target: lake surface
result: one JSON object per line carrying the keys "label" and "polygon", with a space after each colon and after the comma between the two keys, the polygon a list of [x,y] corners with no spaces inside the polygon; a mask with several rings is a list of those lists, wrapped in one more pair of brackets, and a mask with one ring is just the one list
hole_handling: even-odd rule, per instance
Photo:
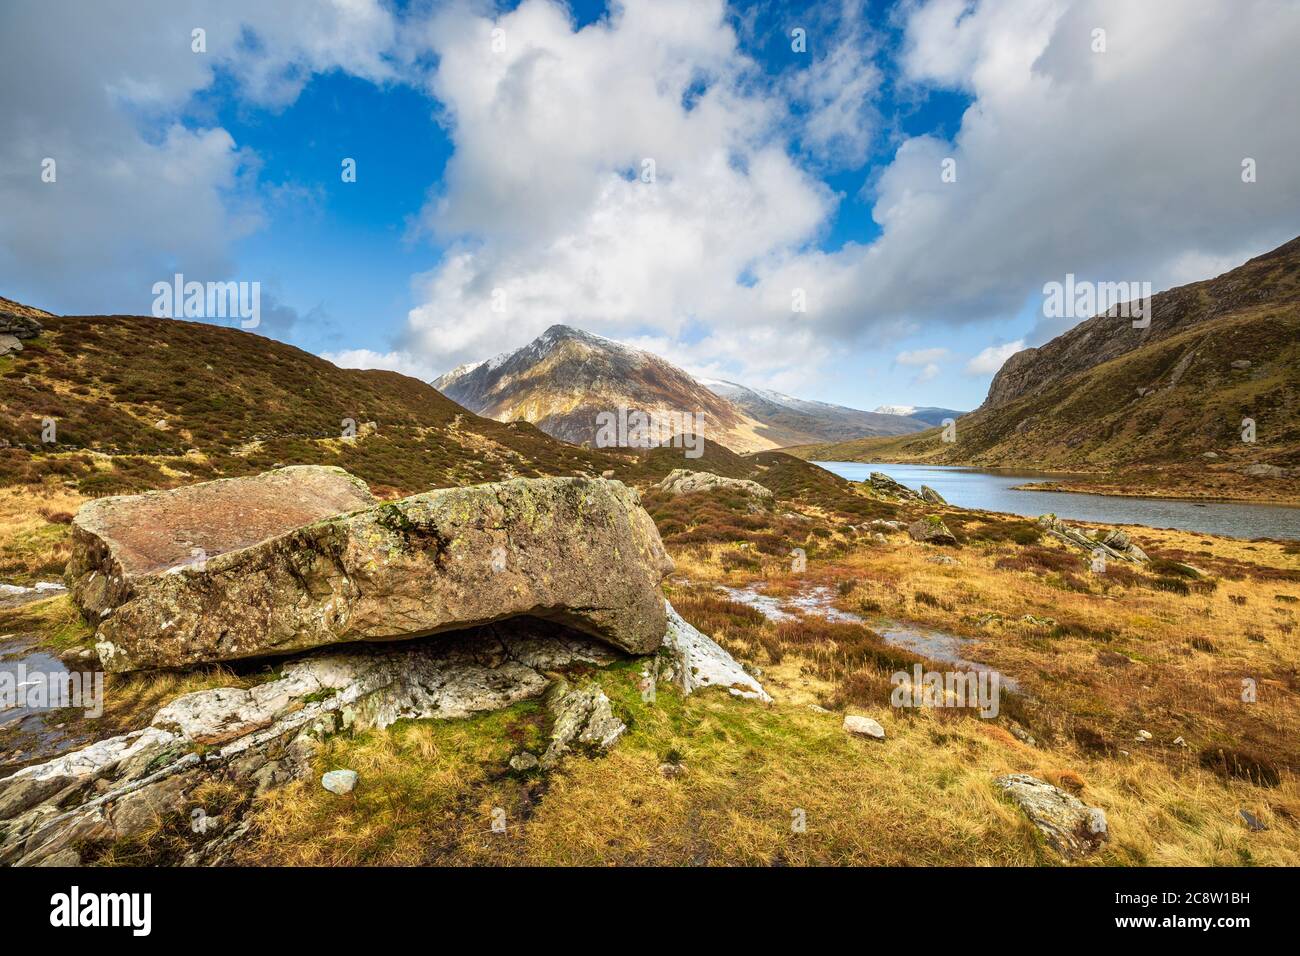
{"label": "lake surface", "polygon": [[1035,517],[1051,511],[1063,519],[1112,524],[1136,524],[1159,528],[1170,528],[1242,538],[1300,538],[1300,507],[1237,503],[1208,503],[1163,499],[1133,498],[1064,492],[1015,491],[1015,485],[1063,477],[1058,474],[1010,470],[992,471],[960,467],[929,465],[820,461],[815,464],[852,481],[864,481],[876,470],[917,491],[925,483],[955,506]]}

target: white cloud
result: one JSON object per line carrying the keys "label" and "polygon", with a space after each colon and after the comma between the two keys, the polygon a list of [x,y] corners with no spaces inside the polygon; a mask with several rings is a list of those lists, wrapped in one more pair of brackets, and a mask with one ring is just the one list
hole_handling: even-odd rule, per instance
{"label": "white cloud", "polygon": [[968,361],[965,368],[967,374],[978,376],[989,376],[995,374],[1010,356],[1024,349],[1025,345],[1023,339],[1004,344],[991,346],[984,349]]}
{"label": "white cloud", "polygon": [[323,352],[320,357],[342,368],[365,369],[380,369],[393,371],[427,381],[431,380],[445,370],[437,370],[405,352],[393,351],[382,353],[367,349],[350,349],[336,352]]}
{"label": "white cloud", "polygon": [[[272,4],[251,0],[229,0],[218,5],[189,2],[84,2],[57,15],[42,4],[0,4],[0,114],[6,118],[0,153],[0,274],[18,277],[31,289],[52,289],[58,301],[37,303],[64,310],[149,312],[152,283],[179,271],[204,281],[234,275],[233,243],[263,223],[253,183],[259,162],[220,126],[182,125],[180,120],[197,92],[209,88],[218,69],[227,70],[244,101],[275,106],[291,101],[314,72],[338,68],[379,82],[394,76],[383,51],[394,43],[394,22],[377,0],[295,0]],[[207,53],[192,51],[191,30],[205,28]],[[42,159],[55,159],[57,181],[41,181]]]}

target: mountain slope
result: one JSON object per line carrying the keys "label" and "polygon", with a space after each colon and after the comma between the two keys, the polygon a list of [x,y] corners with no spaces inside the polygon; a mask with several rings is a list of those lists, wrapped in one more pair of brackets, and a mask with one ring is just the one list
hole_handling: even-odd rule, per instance
{"label": "mountain slope", "polygon": [[652,353],[558,324],[522,348],[485,361],[460,366],[432,382],[435,388],[476,413],[502,421],[527,420],[552,436],[574,443],[595,442],[598,414],[622,407],[654,413],[704,414],[702,431],[706,438],[739,452],[772,449],[805,442],[905,433],[926,428],[924,421],[797,399],[779,393],[712,379],[697,379]]}
{"label": "mountain slope", "polygon": [[433,386],[448,397],[483,416],[502,421],[526,420],[554,437],[573,443],[596,442],[599,414],[623,408],[668,416],[703,415],[701,432],[707,441],[716,441],[739,453],[777,447],[777,441],[759,435],[760,424],[671,364],[650,353],[562,325],[554,325],[526,346],[487,361],[454,369],[433,382]]}
{"label": "mountain slope", "polygon": [[[918,461],[1098,473],[1117,490],[1245,497],[1289,498],[1296,495],[1295,478],[1284,475],[1244,477],[1245,468],[1261,464],[1285,470],[1300,467],[1300,239],[1220,276],[1154,296],[1151,329],[1135,331],[1126,318],[1094,316],[1041,348],[1018,353],[995,378],[986,403],[957,422],[957,441],[945,444],[938,429],[899,438],[804,446],[790,452],[806,459]],[[1256,441],[1241,441],[1242,421],[1248,418],[1256,422]]]}
{"label": "mountain slope", "polygon": [[705,387],[735,404],[745,413],[765,426],[762,434],[784,446],[809,442],[843,440],[868,436],[896,435],[919,431],[929,426],[926,421],[901,415],[870,412],[827,403],[799,399],[770,390],[752,388],[724,380],[698,379]]}

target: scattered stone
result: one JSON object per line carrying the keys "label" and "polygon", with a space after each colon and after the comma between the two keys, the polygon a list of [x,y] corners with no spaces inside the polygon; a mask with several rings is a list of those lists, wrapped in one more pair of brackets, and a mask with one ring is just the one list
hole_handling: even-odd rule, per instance
{"label": "scattered stone", "polygon": [[0,356],[23,351],[22,343],[17,336],[9,334],[0,334]]}
{"label": "scattered stone", "polygon": [[1249,360],[1240,359],[1242,360],[1235,360],[1231,362],[1231,366],[1233,369],[1242,370],[1250,368],[1253,363]]}
{"label": "scattered stone", "polygon": [[1210,451],[1202,453],[1201,457],[1212,460],[1216,459],[1220,456],[1216,452]]}
{"label": "scattered stone", "polygon": [[904,531],[906,526],[902,521],[874,519],[869,522],[869,527],[885,532],[892,533],[896,533]]}
{"label": "scattered stone", "polygon": [[523,751],[510,758],[509,764],[512,769],[518,772],[526,772],[535,769],[539,766],[539,760],[537,756],[528,751]]}
{"label": "scattered stone", "polygon": [[1135,739],[1138,742],[1144,742],[1149,741],[1154,738],[1151,733],[1145,730],[1139,730]]}
{"label": "scattered stone", "polygon": [[1243,808],[1239,810],[1239,815],[1251,832],[1262,832],[1270,828],[1248,810]]}
{"label": "scattered stone", "polygon": [[719,488],[743,492],[760,499],[769,500],[774,497],[773,492],[757,482],[751,480],[730,478],[707,472],[699,472],[686,469],[675,469],[655,487],[674,495],[713,490]]}
{"label": "scattered stone", "polygon": [[1019,741],[1029,746],[1034,747],[1038,746],[1036,739],[1021,725],[1011,720],[1008,724],[1009,732]]}
{"label": "scattered stone", "polygon": [[564,678],[558,678],[546,693],[546,705],[553,721],[550,744],[538,762],[544,771],[553,768],[564,755],[576,748],[591,754],[598,754],[610,749],[626,730],[626,725],[613,714],[611,703],[598,684],[593,682],[575,689]]}
{"label": "scattered stone", "polygon": [[855,715],[846,715],[843,722],[843,729],[852,735],[872,738],[878,740],[884,740],[886,735],[884,728],[877,720],[868,717]]}
{"label": "scattered stone", "polygon": [[886,496],[899,498],[905,500],[919,500],[919,496],[915,491],[880,472],[871,472],[868,483],[874,493]]}
{"label": "scattered stone", "polygon": [[[117,672],[288,653],[331,644],[405,640],[520,615],[534,615],[563,623],[633,653],[649,653],[661,645],[667,625],[658,584],[673,567],[653,523],[633,489],[604,479],[538,478],[438,490],[324,519],[215,556],[206,548],[202,563],[171,566],[158,555],[177,556],[179,540],[197,535],[174,523],[151,525],[144,541],[115,521],[110,532],[103,514],[137,513],[136,499],[104,499],[84,505],[76,520],[72,574],[80,606],[91,612],[103,608],[96,646],[106,670]],[[271,520],[245,501],[224,520],[264,528]],[[193,487],[138,497],[154,504],[165,495],[194,491]],[[128,557],[123,541],[147,545]],[[355,480],[334,468],[334,481]]]}
{"label": "scattered stone", "polygon": [[948,566],[960,565],[960,561],[948,555],[935,555],[926,559],[931,563]]}
{"label": "scattered stone", "polygon": [[1174,739],[1173,744],[1181,747],[1186,748],[1189,746],[1185,740],[1182,736],[1179,736]]}
{"label": "scattered stone", "polygon": [[332,793],[339,795],[345,795],[352,792],[356,785],[359,775],[353,770],[333,770],[325,773],[321,778],[321,784],[323,788]]}
{"label": "scattered stone", "polygon": [[685,770],[681,763],[666,762],[659,766],[658,770],[661,775],[668,779],[674,779],[684,774]]}
{"label": "scattered stone", "polygon": [[947,505],[946,501],[938,492],[928,485],[922,484],[920,490],[920,497],[925,501],[932,504],[941,505]]}
{"label": "scattered stone", "polygon": [[1020,621],[1034,627],[1047,629],[1057,626],[1057,620],[1047,617],[1040,617],[1030,614],[1025,614],[1020,619]]}
{"label": "scattered stone", "polygon": [[910,536],[918,542],[945,545],[954,545],[958,543],[956,537],[947,527],[941,519],[936,516],[928,516],[909,525],[907,529]]}
{"label": "scattered stone", "polygon": [[1098,808],[1086,806],[1076,797],[1042,780],[1026,774],[1012,774],[997,778],[994,782],[1026,815],[1040,832],[1049,846],[1066,859],[1075,859],[1093,852],[1109,839],[1108,827],[1105,812]]}
{"label": "scattered stone", "polygon": [[1287,470],[1279,466],[1261,463],[1257,463],[1245,467],[1241,472],[1248,477],[1277,478],[1282,478],[1287,477]]}

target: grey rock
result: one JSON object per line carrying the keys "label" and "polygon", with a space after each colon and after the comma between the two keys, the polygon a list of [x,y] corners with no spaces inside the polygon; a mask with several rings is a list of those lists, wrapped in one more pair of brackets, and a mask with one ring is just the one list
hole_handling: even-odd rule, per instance
{"label": "grey rock", "polygon": [[626,732],[626,727],[613,713],[611,703],[598,684],[592,682],[576,689],[562,678],[558,678],[547,692],[546,705],[552,719],[550,742],[539,762],[542,769],[552,769],[563,756],[576,749],[595,755],[608,749]]}
{"label": "grey rock", "polygon": [[1288,473],[1287,470],[1279,466],[1261,463],[1258,463],[1247,466],[1242,469],[1242,473],[1249,477],[1276,478],[1286,478]]}
{"label": "grey rock", "polygon": [[1084,804],[1076,797],[1044,781],[1026,774],[1012,774],[997,778],[993,783],[1021,809],[1043,836],[1048,846],[1067,859],[1077,859],[1095,851],[1110,838],[1104,811]]}
{"label": "grey rock", "polygon": [[353,791],[358,781],[358,773],[352,770],[340,769],[328,771],[321,776],[321,785],[325,790],[338,795],[345,795]]}
{"label": "grey rock", "polygon": [[877,721],[869,717],[854,715],[845,715],[843,723],[843,729],[852,735],[866,737],[878,740],[884,740],[886,735],[883,726]]}
{"label": "grey rock", "polygon": [[665,602],[668,624],[664,639],[664,652],[668,659],[676,682],[683,693],[688,695],[704,687],[723,687],[736,696],[770,702],[771,698],[761,685],[729,654],[717,643],[684,620],[669,604]]}
{"label": "grey rock", "polygon": [[919,495],[908,487],[898,482],[881,472],[871,472],[868,483],[872,490],[878,494],[907,500],[919,500]]}
{"label": "grey rock", "polygon": [[923,500],[929,503],[939,505],[947,505],[946,500],[935,490],[931,487],[923,484],[920,489],[920,495]]}
{"label": "grey rock", "polygon": [[692,471],[687,469],[675,469],[655,486],[661,490],[677,495],[720,488],[739,491],[763,500],[769,500],[774,497],[773,492],[757,482],[751,480],[730,478],[707,472]]}
{"label": "grey rock", "polygon": [[1231,366],[1233,369],[1242,370],[1250,368],[1253,363],[1249,360],[1240,359],[1242,360],[1235,360],[1231,362]]}
{"label": "grey rock", "polygon": [[517,772],[526,772],[537,768],[540,762],[537,756],[528,751],[524,751],[510,757],[509,766]]}

